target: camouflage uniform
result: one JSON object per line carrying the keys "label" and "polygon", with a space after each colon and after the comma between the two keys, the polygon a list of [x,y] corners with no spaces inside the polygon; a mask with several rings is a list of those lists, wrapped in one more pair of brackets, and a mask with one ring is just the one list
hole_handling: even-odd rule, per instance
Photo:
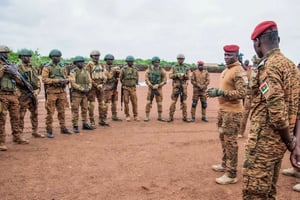
{"label": "camouflage uniform", "polygon": [[[244,137],[246,127],[248,119],[250,113],[251,105],[251,91],[248,84],[246,96],[245,95],[243,106],[243,112],[242,119],[240,123],[240,131],[238,135],[240,137]],[[250,80],[251,68],[247,68],[247,72],[246,70],[248,80]]]}
{"label": "camouflage uniform", "polygon": [[[146,107],[145,112],[146,110],[146,119],[145,121],[149,120],[149,116],[150,110],[152,106],[151,98],[151,94],[155,96],[152,97],[155,97],[157,103],[158,119],[158,120],[162,120],[162,102],[163,98],[162,87],[163,86],[167,83],[167,77],[166,72],[162,67],[154,68],[154,66],[152,65],[146,70],[145,75],[145,81],[148,86],[147,100]],[[154,91],[153,86],[156,86],[154,85],[158,85],[158,89],[154,89],[156,90],[158,94],[152,94]]]}
{"label": "camouflage uniform", "polygon": [[106,105],[105,116],[107,116],[108,112],[109,104],[111,104],[112,120],[117,121],[119,121],[122,120],[117,117],[117,111],[118,93],[117,89],[118,85],[118,80],[120,73],[121,70],[119,66],[109,65],[105,64],[104,67],[106,69],[106,73],[105,74],[107,78],[107,80],[104,86],[105,94],[105,101]]}
{"label": "camouflage uniform", "polygon": [[58,113],[58,118],[60,126],[62,133],[67,130],[65,120],[65,108],[67,104],[67,96],[65,88],[67,84],[66,82],[60,82],[60,80],[67,80],[67,72],[64,64],[60,63],[56,64],[52,62],[51,62],[44,65],[42,73],[42,80],[44,84],[45,89],[46,101],[46,108],[47,112],[46,121],[46,130],[48,134],[48,138],[49,136],[49,132],[52,138],[52,131],[53,115],[56,109]]}
{"label": "camouflage uniform", "polygon": [[193,86],[193,92],[191,112],[192,119],[194,122],[195,118],[196,109],[198,102],[199,98],[200,99],[202,111],[202,120],[207,122],[206,117],[207,99],[206,94],[207,86],[208,86],[210,81],[209,78],[209,74],[207,70],[199,70],[197,69],[192,72],[191,78],[191,82]]}
{"label": "camouflage uniform", "polygon": [[123,67],[120,74],[120,80],[122,84],[123,95],[125,107],[125,109],[124,111],[128,122],[130,117],[129,110],[129,100],[131,101],[132,105],[134,119],[137,119],[138,115],[137,106],[136,84],[137,86],[139,80],[138,71],[134,68],[127,65]]}
{"label": "camouflage uniform", "polygon": [[170,75],[169,73],[169,78],[173,80],[172,83],[172,88],[173,86],[171,98],[172,100],[169,110],[169,121],[173,121],[174,114],[176,109],[176,105],[179,95],[180,97],[180,105],[182,112],[183,120],[187,122],[187,107],[186,103],[187,95],[187,91],[189,76],[189,70],[187,66],[183,64],[183,65],[176,64],[171,70]]}
{"label": "camouflage uniform", "polygon": [[5,150],[7,149],[5,145],[5,126],[7,113],[9,112],[11,126],[13,138],[13,141],[20,144],[28,144],[29,142],[22,137],[22,133],[19,126],[20,122],[19,113],[19,91],[17,87],[17,85],[22,85],[22,83],[20,79],[13,75],[5,71],[5,69],[6,63],[1,60],[0,61],[0,150]]}
{"label": "camouflage uniform", "polygon": [[226,65],[226,69],[221,73],[220,84],[219,88],[224,92],[224,96],[218,97],[219,103],[218,120],[217,125],[219,130],[221,143],[223,152],[222,163],[223,168],[225,168],[225,172],[229,178],[236,178],[237,174],[238,150],[237,138],[240,127],[240,120],[242,116],[242,99],[246,93],[246,87],[248,83],[248,80],[240,62],[237,61],[232,64]]}
{"label": "camouflage uniform", "polygon": [[30,111],[30,116],[32,128],[32,135],[35,137],[44,137],[44,136],[38,133],[38,101],[37,96],[40,92],[41,84],[40,80],[38,76],[38,72],[30,63],[28,64],[23,63],[18,66],[18,70],[23,76],[27,81],[27,82],[31,84],[34,91],[35,98],[35,102],[34,103],[32,98],[28,98],[28,91],[26,88],[20,87],[21,95],[19,99],[20,105],[20,131],[23,132],[24,126],[24,119],[27,109]]}
{"label": "camouflage uniform", "polygon": [[92,80],[92,87],[88,95],[88,100],[89,104],[88,109],[91,126],[95,127],[94,111],[95,105],[95,99],[97,98],[98,103],[99,121],[99,125],[108,125],[105,121],[106,118],[105,113],[106,115],[105,94],[103,86],[106,82],[107,78],[105,74],[106,73],[106,69],[99,63],[94,61],[90,61],[87,65],[86,68],[89,72]]}
{"label": "camouflage uniform", "polygon": [[243,190],[243,195],[244,199],[276,199],[276,185],[283,156],[287,148],[280,135],[274,130],[280,130],[289,127],[291,135],[293,134],[298,110],[300,87],[299,72],[294,64],[283,55],[277,47],[267,53],[260,61],[258,65],[252,69],[250,86],[252,93],[251,116],[250,115],[251,124],[245,154],[245,160],[243,168],[243,179],[244,183]]}
{"label": "camouflage uniform", "polygon": [[71,103],[72,115],[72,121],[73,127],[77,128],[77,132],[78,131],[78,127],[79,109],[79,105],[81,108],[81,116],[83,127],[87,126],[87,116],[88,104],[87,93],[84,91],[88,91],[91,89],[92,85],[92,81],[89,72],[84,68],[82,69],[76,68],[72,70],[71,69],[70,78],[72,89],[71,97],[72,101]]}

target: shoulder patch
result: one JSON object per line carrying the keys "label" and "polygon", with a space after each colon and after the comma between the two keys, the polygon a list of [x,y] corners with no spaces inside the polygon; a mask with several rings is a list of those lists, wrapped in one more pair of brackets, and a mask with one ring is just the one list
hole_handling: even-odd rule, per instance
{"label": "shoulder patch", "polygon": [[262,83],[259,87],[259,88],[262,94],[264,94],[269,91],[269,87],[267,83],[268,82],[266,82]]}

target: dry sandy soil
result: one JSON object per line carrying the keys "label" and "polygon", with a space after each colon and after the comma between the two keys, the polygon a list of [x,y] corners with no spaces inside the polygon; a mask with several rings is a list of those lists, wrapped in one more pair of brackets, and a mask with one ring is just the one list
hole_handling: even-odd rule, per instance
{"label": "dry sandy soil", "polygon": [[[39,139],[31,138],[29,115],[27,114],[24,136],[30,139],[30,145],[19,145],[13,144],[11,135],[7,135],[7,144],[9,151],[0,153],[0,200],[7,200],[94,200],[172,200],[176,199],[193,200],[200,199],[207,200],[214,199],[233,200],[242,198],[242,165],[244,157],[244,146],[247,138],[239,139],[238,184],[224,186],[216,184],[215,179],[223,174],[211,170],[211,165],[219,163],[221,159],[221,148],[216,127],[217,103],[215,99],[209,99],[207,113],[209,122],[205,123],[200,120],[200,111],[198,106],[197,122],[189,124],[182,122],[178,101],[174,123],[157,122],[156,103],[153,104],[150,122],[125,122],[110,122],[110,127],[99,127],[92,131],[83,131],[76,135],[60,135],[56,114],[55,119],[54,139]],[[280,176],[278,183],[278,199],[286,200],[291,199],[300,199],[300,193],[292,192],[292,186],[300,181],[300,179],[290,177]],[[143,120],[145,107],[146,87],[139,87],[137,91],[139,102],[139,115]],[[45,114],[43,93],[40,97],[39,124],[39,131],[45,134]],[[167,119],[170,101],[171,81],[164,88],[164,115]],[[218,86],[219,74],[211,74],[211,86]],[[192,88],[189,84],[188,111],[190,115]],[[72,129],[70,108],[67,112],[67,122],[68,128]],[[287,153],[283,161],[282,168],[290,167]],[[10,134],[9,123],[6,123],[6,131]],[[124,119],[124,113],[119,109],[119,115]],[[144,72],[140,73],[140,79],[144,80]]]}

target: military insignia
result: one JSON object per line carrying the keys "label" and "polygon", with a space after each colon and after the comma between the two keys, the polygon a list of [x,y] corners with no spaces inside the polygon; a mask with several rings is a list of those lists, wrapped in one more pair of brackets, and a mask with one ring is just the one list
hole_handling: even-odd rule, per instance
{"label": "military insignia", "polygon": [[265,82],[262,84],[261,84],[259,88],[262,93],[263,94],[265,94],[268,90],[269,92],[269,87],[267,83]]}

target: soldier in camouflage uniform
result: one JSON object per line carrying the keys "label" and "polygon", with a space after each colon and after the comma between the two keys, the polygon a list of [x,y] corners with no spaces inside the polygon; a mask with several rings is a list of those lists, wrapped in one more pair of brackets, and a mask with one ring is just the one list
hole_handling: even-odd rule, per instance
{"label": "soldier in camouflage uniform", "polygon": [[22,63],[18,65],[18,70],[32,87],[34,91],[34,101],[32,98],[28,98],[28,91],[25,87],[20,87],[21,95],[19,99],[20,105],[20,131],[23,132],[24,126],[24,119],[27,109],[30,111],[30,116],[32,128],[32,136],[38,138],[44,138],[43,134],[38,133],[38,101],[37,97],[40,92],[41,88],[41,84],[40,80],[38,76],[38,70],[34,67],[31,65],[30,60],[31,62],[32,51],[31,51],[27,49],[23,49],[18,53],[20,59],[21,59]]}
{"label": "soldier in camouflage uniform", "polygon": [[81,56],[76,56],[73,62],[75,66],[76,67],[71,70],[70,75],[71,87],[72,87],[70,96],[71,94],[72,103],[71,101],[72,116],[73,132],[75,133],[79,133],[78,123],[79,111],[79,105],[81,108],[81,117],[83,125],[82,124],[82,129],[85,130],[93,130],[93,129],[87,122],[87,117],[88,103],[87,96],[92,86],[92,80],[91,80],[89,72],[84,68],[84,58]]}
{"label": "soldier in camouflage uniform", "polygon": [[225,172],[224,175],[216,179],[217,184],[232,184],[237,182],[237,174],[238,152],[238,147],[237,138],[240,127],[240,120],[242,116],[242,108],[243,110],[242,99],[245,98],[248,81],[246,74],[241,64],[238,60],[239,50],[239,46],[235,45],[225,45],[223,49],[225,51],[224,55],[226,66],[225,70],[221,74],[220,80],[220,84],[219,88],[209,88],[206,94],[210,97],[218,97],[219,104],[218,119],[217,125],[223,153],[222,162],[221,164],[213,165],[212,168],[215,171]]}
{"label": "soldier in camouflage uniform", "polygon": [[197,107],[198,101],[200,98],[202,113],[202,121],[207,122],[208,122],[207,118],[206,117],[207,99],[206,95],[207,85],[208,87],[210,81],[209,76],[209,74],[207,70],[204,70],[204,62],[202,61],[198,61],[198,69],[197,69],[192,72],[191,81],[191,82],[193,86],[193,94],[191,112],[191,117],[192,115],[191,121],[194,122],[195,120],[196,107]]}
{"label": "soldier in camouflage uniform", "polygon": [[134,67],[133,65],[134,61],[134,57],[132,56],[127,56],[125,60],[127,64],[127,65],[122,68],[120,75],[120,80],[122,84],[122,92],[123,90],[121,97],[122,98],[124,99],[125,109],[124,111],[126,116],[126,121],[130,122],[129,105],[129,100],[131,101],[132,105],[133,112],[133,116],[135,121],[139,121],[137,107],[137,103],[136,86],[138,83],[139,79],[138,72]]}
{"label": "soldier in camouflage uniform", "polygon": [[[251,115],[250,117],[251,123],[245,153],[245,159],[243,167],[243,199],[247,200],[254,199],[276,199],[276,186],[281,165],[282,160],[287,149],[299,158],[292,157],[292,160],[296,160],[298,163],[297,167],[300,168],[300,135],[295,125],[297,118],[299,123],[300,115],[299,117],[300,76],[295,64],[285,57],[281,52],[279,48],[279,37],[276,23],[272,21],[264,21],[256,26],[251,36],[254,48],[259,58],[258,65],[252,68],[250,86],[252,93]],[[298,146],[295,138],[293,134],[297,134]]]}
{"label": "soldier in camouflage uniform", "polygon": [[22,133],[19,127],[19,102],[18,98],[19,96],[18,92],[17,85],[22,85],[22,81],[9,70],[6,65],[6,62],[8,58],[8,54],[10,51],[7,46],[0,45],[0,151],[5,151],[8,149],[5,145],[5,126],[7,114],[9,111],[12,132],[13,138],[13,142],[20,144],[27,144],[30,142],[21,136]]}
{"label": "soldier in camouflage uniform", "polygon": [[88,109],[90,121],[90,125],[94,128],[96,128],[95,125],[94,112],[95,104],[95,100],[97,97],[98,105],[99,121],[99,125],[104,126],[109,126],[109,125],[106,121],[106,111],[105,96],[104,89],[103,87],[107,80],[107,78],[105,74],[106,73],[106,69],[99,63],[100,53],[99,51],[95,50],[93,50],[90,54],[90,56],[92,60],[87,64],[86,68],[89,72],[92,80],[92,87],[88,95],[88,100],[89,104]]}
{"label": "soldier in camouflage uniform", "polygon": [[243,138],[244,136],[246,127],[250,112],[251,106],[251,89],[249,87],[249,83],[251,71],[252,66],[249,66],[249,61],[247,60],[245,60],[244,66],[244,70],[246,70],[246,72],[248,80],[247,92],[245,98],[243,100],[243,112],[242,119],[240,125],[240,130],[238,136],[238,138]]}
{"label": "soldier in camouflage uniform", "polygon": [[176,108],[176,104],[179,96],[180,98],[180,105],[182,112],[182,116],[183,116],[182,120],[185,122],[190,122],[190,121],[187,117],[187,107],[186,103],[187,95],[187,91],[189,76],[189,70],[188,66],[184,65],[184,61],[185,57],[183,54],[178,54],[177,58],[178,62],[171,70],[170,75],[169,73],[169,78],[173,80],[172,83],[172,88],[173,86],[171,98],[172,100],[169,110],[169,117],[168,122],[172,122],[174,119],[174,115]]}
{"label": "soldier in camouflage uniform", "polygon": [[63,134],[72,134],[66,127],[65,118],[65,109],[67,98],[66,90],[65,89],[69,81],[67,75],[67,71],[64,64],[60,62],[62,54],[59,50],[55,49],[50,51],[49,56],[52,61],[44,65],[42,72],[42,80],[44,84],[45,89],[46,101],[46,108],[47,112],[46,121],[46,129],[48,138],[54,138],[52,125],[53,123],[53,116],[56,108],[58,114],[58,118],[60,126],[61,132]]}
{"label": "soldier in camouflage uniform", "polygon": [[154,98],[155,97],[157,104],[158,116],[158,120],[161,121],[165,121],[162,117],[162,103],[163,97],[162,88],[167,82],[167,76],[165,70],[161,67],[159,66],[160,60],[160,58],[156,56],[155,55],[152,59],[152,65],[146,70],[145,75],[145,81],[148,86],[148,90],[146,108],[146,116],[144,120],[145,121],[149,121],[150,119],[149,118],[150,110],[152,106],[152,102]]}
{"label": "soldier in camouflage uniform", "polygon": [[105,117],[107,117],[108,110],[110,103],[111,105],[112,119],[114,121],[123,121],[117,116],[117,112],[118,92],[117,90],[118,86],[118,81],[120,73],[121,70],[119,66],[113,64],[114,58],[115,57],[111,54],[107,54],[106,56],[105,54],[104,61],[107,63],[103,65],[105,67],[106,71],[105,76],[106,74],[107,80],[104,86],[105,94],[105,100],[106,106]]}

